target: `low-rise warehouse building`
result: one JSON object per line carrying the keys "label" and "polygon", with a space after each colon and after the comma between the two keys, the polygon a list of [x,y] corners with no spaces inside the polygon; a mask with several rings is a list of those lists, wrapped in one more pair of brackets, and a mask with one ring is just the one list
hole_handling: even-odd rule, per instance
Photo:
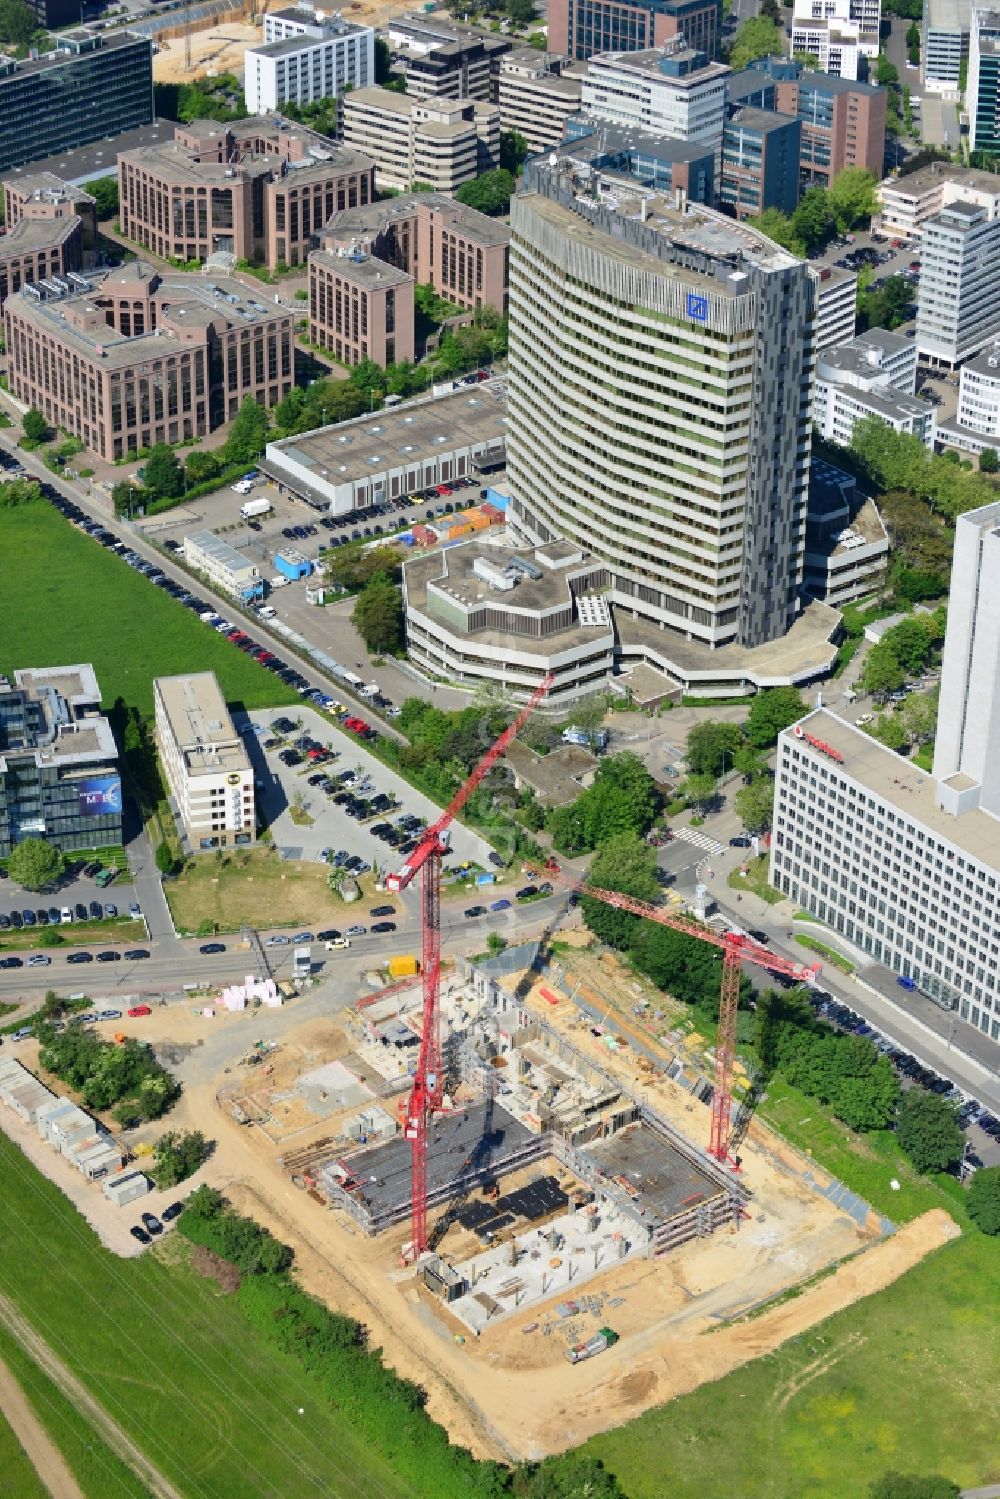
{"label": "low-rise warehouse building", "polygon": [[544,704],[551,711],[604,688],[611,672],[615,640],[608,606],[601,594],[611,581],[605,565],[566,541],[514,552],[473,541],[416,558],[405,563],[403,580],[409,659],[433,676],[445,676],[460,683],[493,682],[521,701],[530,696],[548,673],[554,678]]}
{"label": "low-rise warehouse building", "polygon": [[493,380],[455,390],[441,397],[420,399],[383,411],[268,444],[261,467],[277,484],[318,509],[340,516],[371,505],[381,505],[449,480],[475,479],[481,471],[502,461],[505,452],[507,419],[505,382]]}
{"label": "low-rise warehouse building", "polygon": [[199,850],[253,843],[256,830],[253,769],[246,748],[235,728],[214,672],[153,679],[156,738],[171,798],[181,831],[192,849]]}
{"label": "low-rise warehouse building", "polygon": [[275,554],[274,561],[276,572],[290,581],[297,581],[310,575],[314,565],[305,555],[295,548],[287,548],[283,551]]}
{"label": "low-rise warehouse building", "polygon": [[184,559],[188,566],[204,575],[209,582],[235,598],[248,602],[260,600],[264,597],[264,584],[256,564],[211,531],[203,530],[184,536]]}

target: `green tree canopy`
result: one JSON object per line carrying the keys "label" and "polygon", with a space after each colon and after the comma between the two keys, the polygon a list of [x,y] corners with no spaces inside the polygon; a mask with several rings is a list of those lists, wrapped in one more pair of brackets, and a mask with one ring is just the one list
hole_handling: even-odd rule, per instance
{"label": "green tree canopy", "polygon": [[902,687],[906,677],[906,673],[892,649],[883,641],[872,648],[865,660],[860,677],[860,684],[863,691],[872,695],[875,699],[880,700]]}
{"label": "green tree canopy", "polygon": [[600,1459],[582,1456],[578,1453],[569,1452],[544,1459],[541,1463],[528,1465],[514,1474],[513,1493],[517,1499],[626,1499],[625,1493],[615,1476],[606,1469]]}
{"label": "green tree canopy", "polygon": [[715,796],[717,787],[717,778],[709,773],[690,773],[682,784],[680,790],[689,803],[700,809],[705,807]]}
{"label": "green tree canopy", "polygon": [[964,1145],[964,1137],[958,1122],[953,1104],[935,1094],[914,1086],[903,1094],[898,1104],[896,1135],[898,1144],[919,1172],[943,1171],[960,1158]]}
{"label": "green tree canopy", "polygon": [[743,730],[736,724],[707,720],[695,725],[688,733],[686,744],[686,761],[689,771],[698,774],[707,774],[717,778],[728,769],[734,769],[734,756],[744,745]]}
{"label": "green tree canopy", "polygon": [[21,479],[0,482],[0,509],[7,508],[14,508],[19,506],[38,502],[41,498],[41,491],[37,482],[33,480]]}
{"label": "green tree canopy", "polygon": [[784,52],[783,35],[774,21],[757,15],[742,22],[735,35],[729,57],[730,66],[737,71],[744,69],[757,59],[772,55],[779,56]]}
{"label": "green tree canopy", "polygon": [[762,688],[751,701],[744,731],[750,744],[759,749],[768,749],[776,744],[779,733],[793,723],[807,711],[799,690],[793,687]]}
{"label": "green tree canopy", "polygon": [[369,649],[375,652],[396,651],[402,647],[404,636],[402,598],[400,589],[383,574],[377,574],[363,589],[356,599],[351,618]]}
{"label": "green tree canopy", "polygon": [[[524,136],[513,130],[501,131],[499,150],[499,167],[515,177],[519,174],[529,153],[528,143]],[[542,51],[545,47],[545,37],[542,33]],[[529,39],[534,46],[534,38]]]}
{"label": "green tree canopy", "polygon": [[872,173],[862,168],[850,167],[842,170],[833,178],[827,193],[828,205],[832,211],[838,232],[843,233],[863,224],[867,225],[877,210],[876,179]]}
{"label": "green tree canopy", "polygon": [[[639,836],[633,833],[624,833],[610,838],[601,845],[594,857],[587,877],[588,883],[597,888],[620,892],[651,903],[656,901],[660,891],[656,870],[656,851],[647,847]],[[584,896],[581,900],[581,909],[586,926],[602,941],[621,950],[628,947],[639,918]]]}
{"label": "green tree canopy", "polygon": [[150,451],[145,461],[143,481],[152,496],[160,499],[177,498],[184,492],[184,474],[175,452],[167,444],[156,444]]}
{"label": "green tree canopy", "polygon": [[264,452],[269,433],[269,423],[267,412],[249,395],[243,401],[231,426],[223,451],[227,463],[252,463]]}
{"label": "green tree canopy", "polygon": [[961,1491],[959,1485],[939,1475],[917,1475],[888,1472],[870,1484],[869,1499],[958,1499]]}
{"label": "green tree canopy", "polygon": [[27,890],[41,891],[51,884],[62,870],[62,857],[58,849],[43,839],[34,837],[29,837],[15,844],[8,858],[7,866],[10,878]]}
{"label": "green tree canopy", "polygon": [[119,192],[117,175],[108,175],[84,184],[84,191],[94,197],[96,216],[101,221],[115,218],[119,211]]}
{"label": "green tree canopy", "polygon": [[191,1176],[207,1159],[211,1149],[210,1143],[200,1131],[177,1132],[168,1130],[157,1142],[154,1151],[154,1163],[151,1174],[160,1189],[175,1185]]}
{"label": "green tree canopy", "polygon": [[25,437],[32,443],[46,442],[52,434],[48,423],[42,413],[35,408],[30,408],[24,415],[22,422],[22,427]]}
{"label": "green tree canopy", "polygon": [[514,26],[522,28],[532,23],[536,18],[537,13],[532,0],[504,0],[504,8],[507,16]]}
{"label": "green tree canopy", "polygon": [[826,245],[835,233],[836,224],[828,192],[820,187],[810,187],[803,195],[792,217],[792,225],[795,236],[803,243],[808,254],[812,255]]}
{"label": "green tree canopy", "polygon": [[155,856],[156,867],[161,874],[169,874],[173,871],[174,860],[168,844],[162,840],[156,847]]}
{"label": "green tree canopy", "polygon": [[458,188],[455,194],[457,199],[471,208],[488,215],[499,215],[507,212],[515,185],[515,179],[511,172],[498,166]]}
{"label": "green tree canopy", "polygon": [[21,0],[0,0],[0,42],[7,43],[17,47],[26,47],[40,28],[38,14]]}
{"label": "green tree canopy", "polygon": [[806,254],[806,246],[795,230],[791,217],[776,208],[768,208],[762,214],[753,217],[748,221],[764,235],[794,254],[804,258]]}
{"label": "green tree canopy", "polygon": [[774,795],[774,783],[769,778],[761,777],[737,791],[734,800],[735,808],[745,827],[750,833],[761,833],[770,828],[772,823]]}
{"label": "green tree canopy", "polygon": [[889,647],[905,671],[912,674],[923,669],[929,661],[931,654],[931,640],[927,629],[920,618],[913,617],[904,620],[886,632],[881,643]]}
{"label": "green tree canopy", "polygon": [[969,1216],[982,1233],[993,1236],[1000,1234],[1000,1166],[979,1168],[972,1177],[968,1187],[966,1205]]}

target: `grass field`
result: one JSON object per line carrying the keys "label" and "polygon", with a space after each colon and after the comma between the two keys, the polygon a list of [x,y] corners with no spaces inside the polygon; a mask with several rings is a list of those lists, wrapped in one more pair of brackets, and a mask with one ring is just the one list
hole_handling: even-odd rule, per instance
{"label": "grass field", "polygon": [[[308,1494],[335,1499],[426,1499],[396,1478],[382,1459],[322,1397],[318,1386],[296,1361],[265,1348],[236,1307],[182,1264],[165,1262],[181,1255],[179,1240],[168,1240],[163,1254],[122,1261],[105,1251],[70,1203],[0,1134],[0,1248],[3,1288],[51,1347],[98,1396],[103,1406],[189,1499],[299,1499]],[[105,1486],[101,1496],[119,1492],[115,1486]]]}
{"label": "grass field", "polygon": [[106,708],[120,696],[147,716],[152,716],[152,677],[202,670],[215,670],[228,703],[259,709],[299,700],[280,680],[208,629],[192,613],[82,533],[44,502],[0,513],[0,567],[4,580],[4,623],[0,638],[0,672],[20,667],[93,662]]}
{"label": "grass field", "polygon": [[1000,1318],[1000,1246],[970,1228],[961,1187],[951,1177],[919,1178],[902,1156],[890,1131],[855,1137],[821,1106],[778,1080],[773,1081],[762,1113],[788,1137],[896,1222],[906,1222],[932,1206],[947,1209],[963,1227],[966,1237],[947,1245],[886,1290],[837,1316],[748,1367],[592,1442],[588,1448],[614,1468],[631,1499],[709,1499],[727,1494],[753,1499],[862,1499],[871,1480],[890,1467],[909,1472],[940,1472],[966,1485],[1000,1481],[1000,1383],[997,1379],[996,1327]]}
{"label": "grass field", "polygon": [[[40,1422],[59,1449],[80,1487],[89,1499],[103,1499],[112,1493],[119,1499],[144,1499],[147,1491],[138,1479],[105,1444],[60,1390],[21,1348],[16,1338],[4,1327],[0,1327],[0,1354],[17,1380]],[[40,1487],[23,1489],[25,1496],[46,1492]],[[5,1494],[10,1494],[5,1481]]]}
{"label": "grass field", "polygon": [[166,883],[164,888],[177,930],[194,932],[203,921],[213,921],[220,932],[238,931],[243,921],[266,928],[288,925],[303,925],[315,929],[328,925],[339,927],[352,923],[351,907],[329,889],[327,866],[302,862],[283,862],[274,851],[258,849],[230,854],[224,862],[211,853],[196,857],[179,877]]}
{"label": "grass field", "polygon": [[756,895],[769,904],[776,904],[785,898],[782,893],[768,883],[769,861],[767,854],[748,858],[744,862],[747,872],[745,878],[740,872],[740,866],[730,872],[727,882],[730,888],[740,891],[748,891]]}
{"label": "grass field", "polygon": [[36,1475],[32,1466],[7,1422],[0,1416],[0,1471],[3,1475],[3,1489],[6,1499],[47,1499],[47,1492]]}

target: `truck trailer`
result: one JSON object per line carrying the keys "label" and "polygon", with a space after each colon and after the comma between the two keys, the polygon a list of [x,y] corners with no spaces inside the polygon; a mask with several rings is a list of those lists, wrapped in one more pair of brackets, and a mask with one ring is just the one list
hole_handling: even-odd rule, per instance
{"label": "truck trailer", "polygon": [[615,1344],[619,1339],[619,1335],[609,1328],[604,1327],[588,1340],[566,1348],[566,1356],[568,1361],[575,1364],[597,1355]]}
{"label": "truck trailer", "polygon": [[310,977],[312,970],[311,948],[307,945],[294,948],[292,976],[294,980]]}
{"label": "truck trailer", "polygon": [[267,514],[272,510],[271,502],[265,497],[258,497],[243,504],[240,509],[240,517],[246,520]]}

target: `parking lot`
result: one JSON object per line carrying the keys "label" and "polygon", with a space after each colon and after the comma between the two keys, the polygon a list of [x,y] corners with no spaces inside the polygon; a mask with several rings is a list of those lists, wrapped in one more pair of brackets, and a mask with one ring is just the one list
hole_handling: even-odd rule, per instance
{"label": "parking lot", "polygon": [[[334,726],[329,717],[310,707],[254,713],[237,725],[252,729],[244,737],[254,764],[259,800],[276,845],[286,857],[320,861],[325,850],[359,857],[363,864],[389,870],[404,862],[406,840],[399,840],[397,847],[373,834],[372,829],[409,815],[430,824],[441,810],[368,752],[359,738]],[[471,830],[457,823],[452,825],[452,863],[473,862],[488,870],[490,846]],[[294,745],[305,733],[334,757],[321,763]],[[302,812],[313,821],[308,825],[293,820],[292,809],[299,797]],[[370,808],[359,817],[350,815],[350,807],[365,800]],[[275,730],[274,724],[285,719],[298,727],[283,734]],[[389,797],[393,805],[369,806],[379,796]],[[284,764],[279,755],[295,754],[299,763]]]}

